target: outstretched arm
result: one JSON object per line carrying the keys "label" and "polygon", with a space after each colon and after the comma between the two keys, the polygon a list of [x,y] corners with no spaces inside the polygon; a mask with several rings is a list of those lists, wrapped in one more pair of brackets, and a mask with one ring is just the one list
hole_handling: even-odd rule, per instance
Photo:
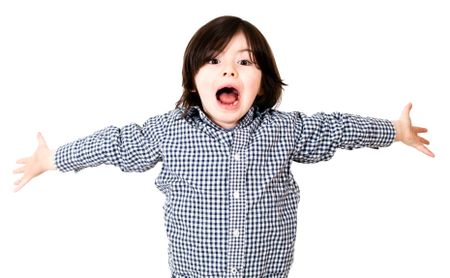
{"label": "outstretched arm", "polygon": [[79,171],[85,168],[94,167],[101,165],[111,165],[119,167],[122,171],[129,172],[143,172],[150,169],[160,161],[162,161],[161,144],[166,133],[169,120],[173,117],[178,117],[179,110],[175,110],[165,114],[152,117],[146,121],[142,127],[134,123],[126,125],[121,128],[110,126],[87,136],[61,146],[54,151],[49,149],[44,139],[40,133],[38,135],[38,147],[32,156],[18,160],[17,163],[24,165],[13,172],[16,174],[23,174],[15,183],[15,191],[19,190],[33,178],[49,170],[54,170],[58,169],[62,172],[75,171]]}
{"label": "outstretched arm", "polygon": [[41,133],[37,133],[38,146],[34,153],[29,157],[24,158],[17,160],[17,164],[23,164],[23,166],[13,171],[16,174],[23,174],[15,183],[14,191],[17,192],[24,186],[32,179],[37,176],[49,170],[56,170],[56,167],[53,161],[55,151],[49,149],[46,142]]}
{"label": "outstretched arm", "polygon": [[430,142],[426,139],[420,136],[418,134],[427,132],[427,128],[413,126],[410,117],[410,113],[412,106],[411,102],[405,106],[402,112],[400,118],[396,121],[392,121],[396,131],[395,141],[400,141],[407,145],[415,148],[421,152],[431,157],[435,157],[434,153],[429,150],[425,145],[429,145]]}

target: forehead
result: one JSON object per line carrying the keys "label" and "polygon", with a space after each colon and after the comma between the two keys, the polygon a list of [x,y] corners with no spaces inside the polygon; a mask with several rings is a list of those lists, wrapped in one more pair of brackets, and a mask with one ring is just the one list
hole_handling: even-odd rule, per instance
{"label": "forehead", "polygon": [[229,51],[236,52],[252,52],[251,48],[248,43],[246,36],[241,32],[239,32],[234,35],[231,38],[226,44],[215,50],[220,52],[222,52],[221,53]]}
{"label": "forehead", "polygon": [[234,47],[241,47],[248,48],[248,45],[247,40],[245,36],[242,32],[238,32],[232,37],[226,46],[225,49],[227,48]]}

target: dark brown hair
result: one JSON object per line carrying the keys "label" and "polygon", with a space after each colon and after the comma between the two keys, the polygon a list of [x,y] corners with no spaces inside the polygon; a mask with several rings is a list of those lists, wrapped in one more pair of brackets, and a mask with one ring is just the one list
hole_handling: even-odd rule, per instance
{"label": "dark brown hair", "polygon": [[182,72],[182,76],[183,94],[175,106],[187,109],[192,106],[197,106],[202,107],[199,95],[196,91],[195,81],[195,77],[201,67],[211,59],[218,53],[222,52],[235,34],[239,32],[243,33],[252,52],[252,60],[255,60],[257,66],[262,72],[260,91],[253,105],[262,110],[274,107],[279,102],[284,84],[280,76],[273,54],[269,45],[262,33],[252,24],[237,17],[231,16],[222,16],[212,20],[200,28],[191,39],[185,51]]}

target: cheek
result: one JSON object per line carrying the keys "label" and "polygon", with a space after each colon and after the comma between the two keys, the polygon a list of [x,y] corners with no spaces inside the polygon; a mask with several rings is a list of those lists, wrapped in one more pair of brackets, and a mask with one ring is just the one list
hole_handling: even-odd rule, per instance
{"label": "cheek", "polygon": [[207,72],[203,71],[200,69],[198,73],[196,74],[194,79],[195,83],[194,84],[196,88],[197,91],[203,90],[208,87],[208,80],[210,80],[211,79],[207,77]]}
{"label": "cheek", "polygon": [[201,82],[201,73],[199,72],[195,75],[193,84],[195,92],[196,91],[198,91],[198,88]]}
{"label": "cheek", "polygon": [[260,74],[258,76],[254,78],[253,83],[253,88],[252,88],[256,93],[256,95],[262,95],[261,88],[262,78]]}
{"label": "cheek", "polygon": [[258,94],[259,96],[263,95],[262,84],[262,80],[261,78],[258,86]]}

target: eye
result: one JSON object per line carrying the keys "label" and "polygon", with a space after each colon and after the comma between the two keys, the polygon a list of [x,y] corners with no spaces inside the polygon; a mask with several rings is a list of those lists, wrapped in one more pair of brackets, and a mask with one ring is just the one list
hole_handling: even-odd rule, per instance
{"label": "eye", "polygon": [[219,64],[220,61],[216,58],[213,58],[209,60],[208,63],[211,64],[215,64],[213,65],[218,64]]}
{"label": "eye", "polygon": [[245,59],[242,60],[240,60],[239,59],[238,64],[244,66],[249,66],[253,64],[254,63],[249,60]]}

